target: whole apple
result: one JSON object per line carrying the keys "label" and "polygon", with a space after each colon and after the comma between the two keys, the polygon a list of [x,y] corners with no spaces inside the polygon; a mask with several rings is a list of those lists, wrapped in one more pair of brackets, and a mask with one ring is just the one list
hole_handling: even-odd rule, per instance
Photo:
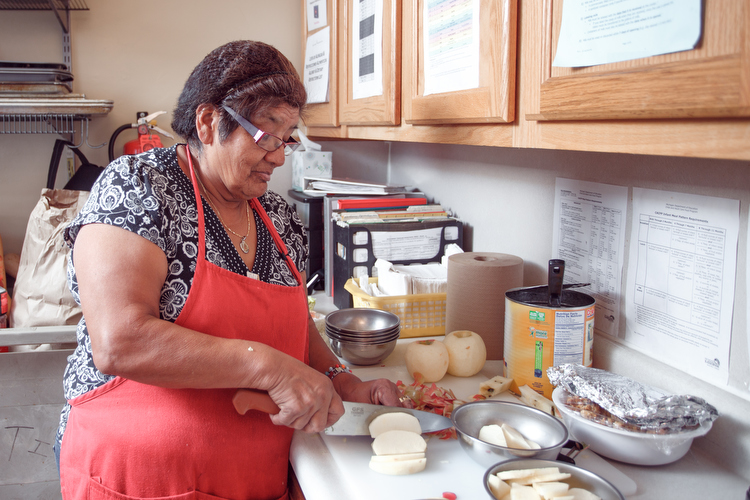
{"label": "whole apple", "polygon": [[432,339],[412,342],[408,345],[405,352],[405,358],[407,370],[412,377],[418,372],[423,376],[425,382],[437,382],[443,378],[449,366],[449,353],[444,344],[438,340]]}
{"label": "whole apple", "polygon": [[481,336],[474,332],[465,330],[451,332],[445,336],[443,343],[448,351],[449,357],[449,364],[447,370],[448,374],[461,377],[469,377],[474,375],[482,369],[486,361],[486,347]]}

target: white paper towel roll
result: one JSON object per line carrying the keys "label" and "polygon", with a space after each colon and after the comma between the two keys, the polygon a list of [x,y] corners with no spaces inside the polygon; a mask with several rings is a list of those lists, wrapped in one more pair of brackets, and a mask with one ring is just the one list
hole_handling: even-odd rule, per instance
{"label": "white paper towel roll", "polygon": [[485,343],[487,351],[487,359],[494,360],[503,359],[505,308],[505,292],[510,289],[523,286],[523,259],[513,255],[499,253],[467,252],[450,256],[448,264],[448,286],[446,298],[446,334],[458,330],[470,330],[480,335]]}

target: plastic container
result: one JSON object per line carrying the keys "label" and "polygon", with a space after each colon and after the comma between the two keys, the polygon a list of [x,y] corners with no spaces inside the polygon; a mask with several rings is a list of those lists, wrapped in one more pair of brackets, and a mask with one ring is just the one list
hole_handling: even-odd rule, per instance
{"label": "plastic container", "polygon": [[[392,313],[399,317],[401,329],[400,338],[407,338],[445,335],[446,304],[446,293],[428,294],[418,294],[398,296],[374,297],[364,293],[351,278],[345,283],[345,290],[352,294],[354,308],[366,308],[384,310]],[[377,278],[369,278],[369,283],[377,283]]]}

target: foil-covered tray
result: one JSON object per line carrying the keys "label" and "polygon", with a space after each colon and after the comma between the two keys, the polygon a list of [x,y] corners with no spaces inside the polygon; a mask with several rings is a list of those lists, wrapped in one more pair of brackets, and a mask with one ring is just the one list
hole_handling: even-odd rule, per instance
{"label": "foil-covered tray", "polygon": [[689,395],[670,395],[659,389],[643,385],[629,378],[608,371],[571,364],[564,364],[546,369],[548,377],[552,384],[576,396],[588,399],[619,419],[643,432],[660,433],[675,433],[697,428],[706,423],[713,422],[718,416],[718,410],[701,398]]}

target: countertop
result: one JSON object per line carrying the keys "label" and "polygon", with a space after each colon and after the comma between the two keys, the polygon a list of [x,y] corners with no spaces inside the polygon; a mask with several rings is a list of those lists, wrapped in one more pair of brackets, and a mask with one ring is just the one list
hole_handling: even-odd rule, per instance
{"label": "countertop", "polygon": [[[394,500],[409,500],[441,497],[446,490],[455,493],[459,500],[476,500],[489,498],[482,485],[485,468],[469,458],[456,440],[440,440],[433,437],[428,440],[426,470],[416,474],[403,476],[391,476],[378,474],[368,468],[372,439],[366,436],[354,437],[327,436],[322,434],[307,434],[297,431],[292,442],[291,461],[301,488],[307,500],[328,500],[332,498],[352,500],[372,500],[386,498]],[[709,499],[730,499],[745,500],[749,485],[746,479],[719,467],[703,456],[693,446],[686,456],[675,463],[656,467],[634,466],[605,459],[588,450],[578,455],[575,460],[578,465],[601,475],[617,486],[628,500]],[[404,352],[408,343],[421,339],[401,339],[392,354],[380,365],[368,367],[351,366],[355,374],[364,380],[383,377],[396,382],[413,383],[404,365]],[[452,390],[458,399],[468,401],[477,393],[481,382],[502,373],[502,361],[487,361],[481,372],[473,377],[464,378],[447,375],[436,385]],[[324,296],[315,309],[324,314],[331,310]],[[505,398],[516,398],[507,392]]]}

